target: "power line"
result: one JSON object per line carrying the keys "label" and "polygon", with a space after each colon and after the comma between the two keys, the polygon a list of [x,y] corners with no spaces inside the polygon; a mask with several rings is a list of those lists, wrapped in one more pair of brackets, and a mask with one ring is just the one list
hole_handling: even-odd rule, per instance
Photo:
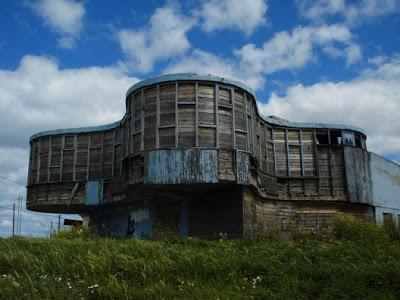
{"label": "power line", "polygon": [[21,183],[8,178],[0,175],[0,179],[4,179],[3,180],[11,182],[18,185],[22,186],[26,188],[26,185]]}

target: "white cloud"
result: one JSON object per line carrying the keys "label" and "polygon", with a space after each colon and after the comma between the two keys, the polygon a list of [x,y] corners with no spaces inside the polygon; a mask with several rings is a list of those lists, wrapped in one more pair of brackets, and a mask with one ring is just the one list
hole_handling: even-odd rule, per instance
{"label": "white cloud", "polygon": [[187,31],[191,29],[196,24],[194,20],[181,14],[177,8],[173,6],[167,6],[162,8],[158,8],[151,17],[149,23],[145,28],[139,29],[126,29],[118,31],[118,36],[119,42],[124,52],[128,58],[128,66],[131,70],[139,72],[148,72],[152,70],[155,62],[160,60],[178,56],[184,54],[190,47],[190,43],[186,35]]}
{"label": "white cloud", "polygon": [[298,0],[297,2],[301,15],[316,22],[320,22],[331,16],[339,16],[349,25],[359,25],[364,22],[373,19],[399,11],[399,4],[394,0],[363,0],[355,1],[335,0]]}
{"label": "white cloud", "polygon": [[241,0],[209,0],[204,2],[198,14],[201,24],[202,29],[207,32],[224,29],[237,29],[244,32],[246,35],[250,35],[256,28],[266,23],[265,12],[266,14],[268,8],[266,0],[256,0],[248,1],[245,3]]}
{"label": "white cloud", "polygon": [[76,39],[79,35],[83,27],[83,20],[85,13],[85,9],[83,3],[72,0],[41,0],[37,2],[32,2],[28,4],[33,10],[33,11],[43,19],[44,23],[55,31],[60,34],[58,41],[60,47],[69,49],[75,47]]}
{"label": "white cloud", "polygon": [[212,72],[218,75],[236,78],[247,83],[251,87],[255,89],[261,88],[264,83],[264,77],[265,75],[284,70],[294,70],[302,68],[312,61],[316,60],[318,56],[316,51],[318,48],[333,58],[344,57],[348,65],[357,62],[361,57],[361,51],[358,45],[354,43],[352,35],[348,28],[342,25],[335,24],[316,27],[310,26],[304,27],[298,26],[291,32],[282,31],[277,33],[260,47],[253,44],[247,44],[240,49],[234,51],[234,59],[229,60],[200,50],[195,50],[188,55],[171,63],[165,70],[166,73],[175,72],[189,72],[208,73]]}
{"label": "white cloud", "polygon": [[116,68],[108,67],[91,67],[76,69],[60,69],[56,61],[47,57],[33,56],[22,57],[19,67],[15,70],[0,70],[0,109],[1,113],[0,124],[0,145],[28,145],[28,136],[37,131],[59,128],[96,125],[117,121],[121,118],[124,112],[124,103],[125,93],[128,87],[138,80],[127,76]]}
{"label": "white cloud", "polygon": [[300,84],[287,88],[285,95],[279,96],[273,93],[266,104],[259,103],[260,110],[265,115],[276,115],[294,121],[343,123],[358,126],[366,130],[368,137],[367,141],[370,150],[383,154],[400,154],[400,122],[398,122],[398,113],[400,109],[400,56],[396,56],[388,62],[374,69],[368,69],[352,80],[345,82],[322,82],[307,86]]}

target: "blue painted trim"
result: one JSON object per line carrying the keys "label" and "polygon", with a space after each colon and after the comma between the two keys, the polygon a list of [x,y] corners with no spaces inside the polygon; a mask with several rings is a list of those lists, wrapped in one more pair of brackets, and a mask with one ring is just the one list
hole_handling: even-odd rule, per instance
{"label": "blue painted trim", "polygon": [[109,124],[97,126],[87,127],[74,128],[64,129],[60,129],[45,131],[40,132],[35,134],[30,137],[30,142],[35,139],[41,137],[51,135],[73,134],[92,132],[95,132],[104,131],[116,128],[120,126],[121,121],[120,121]]}

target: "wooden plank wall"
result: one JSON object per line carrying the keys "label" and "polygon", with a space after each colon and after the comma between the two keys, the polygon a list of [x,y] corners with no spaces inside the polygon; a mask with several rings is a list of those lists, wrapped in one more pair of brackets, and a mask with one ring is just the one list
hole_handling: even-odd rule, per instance
{"label": "wooden plank wall", "polygon": [[121,138],[121,128],[99,132],[46,136],[33,141],[31,146],[30,161],[30,172],[28,185],[45,183],[68,182],[82,182],[88,180],[110,179],[116,177],[121,176],[121,147],[122,143]]}
{"label": "wooden plank wall", "polygon": [[[235,177],[233,164],[235,150],[250,152],[257,175],[261,182],[271,182],[272,178],[277,178],[272,190],[277,191],[284,197],[309,196],[324,196],[341,197],[346,194],[345,175],[342,146],[317,143],[316,134],[320,134],[320,130],[282,127],[268,124],[259,117],[256,110],[256,102],[252,95],[236,87],[212,82],[171,82],[143,88],[129,95],[126,102],[126,114],[119,128],[102,132],[96,132],[47,136],[36,139],[31,142],[29,185],[50,182],[72,182],[90,180],[109,179],[121,176],[126,168],[139,168],[137,171],[126,171],[126,180],[138,183],[143,174],[141,159],[137,165],[132,157],[141,155],[142,151],[157,149],[184,148],[219,148],[219,168],[224,168],[224,172],[219,171],[221,180],[234,181]],[[128,178],[134,172],[136,177],[133,181]],[[330,139],[329,130],[325,130]]]}

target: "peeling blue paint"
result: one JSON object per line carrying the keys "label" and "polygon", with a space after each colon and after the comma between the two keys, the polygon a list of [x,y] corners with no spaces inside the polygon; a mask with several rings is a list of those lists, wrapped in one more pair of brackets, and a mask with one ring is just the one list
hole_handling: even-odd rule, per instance
{"label": "peeling blue paint", "polygon": [[85,205],[98,205],[101,203],[102,197],[102,182],[98,181],[87,181],[85,184],[85,189],[86,193],[85,200]]}
{"label": "peeling blue paint", "polygon": [[153,184],[168,184],[191,183],[218,183],[218,155],[217,150],[205,149],[188,149],[184,150],[172,149],[170,150],[155,150],[147,152],[145,157],[146,171],[145,182]]}
{"label": "peeling blue paint", "polygon": [[236,173],[237,183],[240,184],[247,185],[249,184],[250,172],[250,154],[246,152],[236,150]]}

